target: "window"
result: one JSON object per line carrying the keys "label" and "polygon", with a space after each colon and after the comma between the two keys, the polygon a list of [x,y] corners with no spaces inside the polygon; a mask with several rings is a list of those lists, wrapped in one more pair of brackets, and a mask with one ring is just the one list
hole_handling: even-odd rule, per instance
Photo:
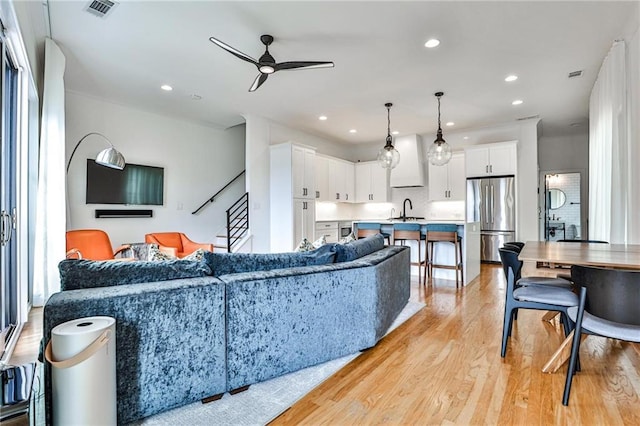
{"label": "window", "polygon": [[1,148],[0,169],[0,270],[1,291],[0,346],[0,358],[4,353],[5,345],[11,338],[18,321],[18,296],[19,292],[17,276],[17,237],[16,233],[17,213],[17,170],[18,148],[17,140],[18,90],[18,70],[10,58],[5,39],[0,37],[0,49],[2,57],[2,71],[0,75],[0,104],[1,108],[0,121]]}

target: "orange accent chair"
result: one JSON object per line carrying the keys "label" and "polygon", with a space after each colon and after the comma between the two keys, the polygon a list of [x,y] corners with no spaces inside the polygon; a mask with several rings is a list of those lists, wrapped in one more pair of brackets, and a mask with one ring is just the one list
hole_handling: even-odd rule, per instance
{"label": "orange accent chair", "polygon": [[185,234],[177,232],[165,232],[161,233],[153,233],[145,235],[145,242],[158,244],[160,251],[174,256],[180,258],[189,255],[198,249],[202,249],[213,252],[213,244],[201,243],[197,243],[190,240]]}
{"label": "orange accent chair", "polygon": [[80,230],[72,230],[66,232],[66,242],[67,258],[72,258],[92,260],[114,260],[115,256],[131,247],[128,245],[123,245],[117,248],[114,253],[109,237],[104,231],[95,229],[82,229]]}

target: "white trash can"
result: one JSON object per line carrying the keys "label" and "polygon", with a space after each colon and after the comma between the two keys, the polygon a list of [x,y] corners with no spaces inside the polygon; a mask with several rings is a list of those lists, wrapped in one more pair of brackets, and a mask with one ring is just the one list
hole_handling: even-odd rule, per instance
{"label": "white trash can", "polygon": [[62,426],[73,425],[117,425],[115,318],[96,316],[69,321],[52,328],[51,337],[46,349],[46,359],[52,364],[52,396],[53,424]]}

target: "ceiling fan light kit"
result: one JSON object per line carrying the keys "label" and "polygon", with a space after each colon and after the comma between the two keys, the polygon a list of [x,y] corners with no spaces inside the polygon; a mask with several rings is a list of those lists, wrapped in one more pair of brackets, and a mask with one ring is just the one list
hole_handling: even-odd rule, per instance
{"label": "ceiling fan light kit", "polygon": [[377,160],[380,166],[386,169],[391,169],[395,168],[398,164],[400,160],[400,155],[393,145],[391,133],[390,128],[390,109],[393,104],[391,103],[386,103],[385,106],[387,108],[388,122],[388,133],[386,139],[386,143],[384,147],[380,149],[379,154],[378,152]]}
{"label": "ceiling fan light kit", "polygon": [[440,98],[445,94],[442,92],[438,92],[434,94],[438,100],[438,125],[437,136],[433,144],[430,146],[427,154],[430,164],[440,166],[447,164],[452,156],[452,150],[450,145],[443,139],[441,126],[440,109]]}
{"label": "ceiling fan light kit", "polygon": [[282,70],[296,70],[320,68],[329,68],[334,67],[334,63],[329,61],[294,61],[277,63],[273,56],[269,52],[269,46],[273,43],[274,39],[272,35],[262,35],[260,38],[265,47],[265,53],[257,60],[246,54],[213,37],[208,38],[210,41],[235,56],[256,66],[260,74],[256,77],[248,92],[256,91],[267,79],[269,75]]}

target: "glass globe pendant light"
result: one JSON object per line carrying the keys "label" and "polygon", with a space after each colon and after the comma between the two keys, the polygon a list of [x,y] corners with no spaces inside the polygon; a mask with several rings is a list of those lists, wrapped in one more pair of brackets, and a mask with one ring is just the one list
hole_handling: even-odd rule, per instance
{"label": "glass globe pendant light", "polygon": [[391,169],[395,168],[398,164],[400,160],[400,155],[393,145],[392,140],[390,129],[390,109],[393,104],[391,103],[386,103],[385,106],[387,108],[388,120],[388,133],[386,139],[386,143],[384,147],[380,149],[379,154],[378,152],[377,160],[380,166],[386,169]]}
{"label": "glass globe pendant light", "polygon": [[430,147],[427,154],[430,164],[438,166],[442,166],[449,162],[452,156],[451,146],[443,139],[442,134],[440,114],[440,99],[444,93],[442,92],[438,92],[434,94],[438,100],[438,127],[436,140],[434,142]]}

